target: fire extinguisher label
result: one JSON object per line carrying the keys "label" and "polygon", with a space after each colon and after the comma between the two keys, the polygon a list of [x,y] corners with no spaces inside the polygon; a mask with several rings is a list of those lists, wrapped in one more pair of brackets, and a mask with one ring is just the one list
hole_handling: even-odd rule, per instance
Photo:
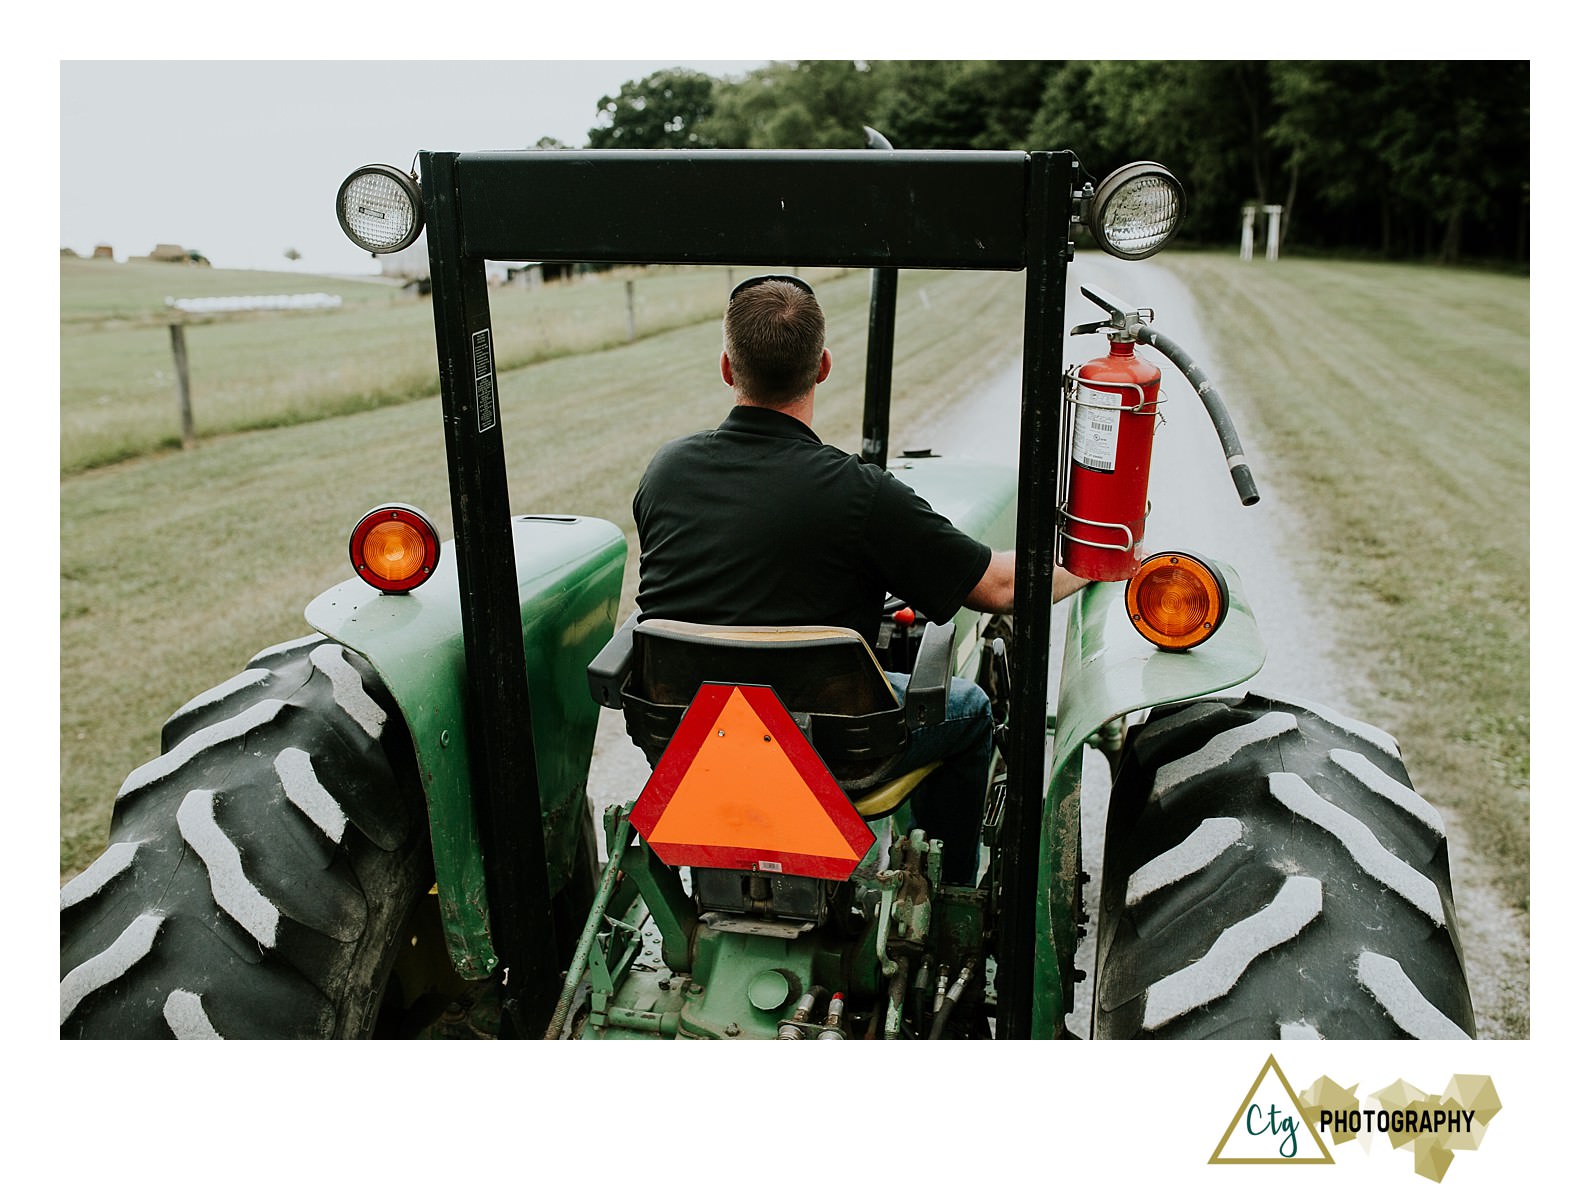
{"label": "fire extinguisher label", "polygon": [[[1082,386],[1079,390],[1079,399],[1073,420],[1071,456],[1074,462],[1088,469],[1111,474],[1116,469],[1121,411],[1117,395]],[[1093,407],[1102,404],[1110,407]]]}

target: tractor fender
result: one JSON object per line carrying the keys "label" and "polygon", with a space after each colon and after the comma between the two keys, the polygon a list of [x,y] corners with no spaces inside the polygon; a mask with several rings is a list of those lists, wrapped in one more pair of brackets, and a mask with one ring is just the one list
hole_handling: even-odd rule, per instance
{"label": "tractor fender", "polygon": [[[930,455],[897,459],[889,463],[889,471],[919,495],[958,529],[996,549],[1014,545],[1017,492],[1017,472],[1012,467],[967,459]],[[980,615],[964,608],[955,619],[956,632],[952,671],[957,675],[972,678],[978,670]]]}
{"label": "tractor fender", "polygon": [[[444,543],[434,574],[422,587],[403,595],[383,595],[359,579],[350,579],[317,596],[304,611],[310,625],[366,657],[396,701],[413,743],[428,811],[437,889],[449,956],[462,978],[483,979],[496,968],[477,820],[472,799],[470,745],[465,718],[468,694],[459,582],[453,542]],[[573,870],[581,822],[590,821],[585,787],[599,714],[586,691],[585,667],[613,634],[627,547],[618,527],[598,518],[567,516],[517,516],[512,523],[539,789],[546,839],[550,892],[560,891]]]}
{"label": "tractor fender", "polygon": [[1253,676],[1263,666],[1265,650],[1238,575],[1231,566],[1218,563],[1229,589],[1229,612],[1219,631],[1204,644],[1183,653],[1157,649],[1134,629],[1124,603],[1125,582],[1090,584],[1071,600],[1060,666],[1060,684],[1038,856],[1040,887],[1036,916],[1035,977],[1032,1028],[1036,1037],[1066,1037],[1064,1022],[1072,1007],[1075,982],[1072,967],[1081,919],[1081,806],[1082,750],[1087,739],[1108,723],[1131,712],[1230,688]]}
{"label": "tractor fender", "polygon": [[1157,649],[1134,629],[1124,603],[1125,582],[1092,584],[1078,593],[1069,611],[1060,675],[1060,690],[1050,761],[1058,768],[1096,731],[1117,718],[1134,711],[1231,688],[1255,675],[1264,664],[1265,649],[1241,582],[1233,566],[1217,563],[1228,585],[1230,607],[1223,625],[1208,641],[1191,650],[1179,652]]}

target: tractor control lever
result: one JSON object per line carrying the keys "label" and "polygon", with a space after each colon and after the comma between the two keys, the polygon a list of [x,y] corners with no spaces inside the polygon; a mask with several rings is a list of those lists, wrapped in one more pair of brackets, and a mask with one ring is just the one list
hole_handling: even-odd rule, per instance
{"label": "tractor control lever", "polygon": [[1082,295],[1109,313],[1109,319],[1075,327],[1072,334],[1105,331],[1114,339],[1150,346],[1165,355],[1188,380],[1203,403],[1214,425],[1241,503],[1249,507],[1261,499],[1234,424],[1216,387],[1188,352],[1149,324],[1154,318],[1153,309],[1134,309],[1102,290],[1081,286]]}

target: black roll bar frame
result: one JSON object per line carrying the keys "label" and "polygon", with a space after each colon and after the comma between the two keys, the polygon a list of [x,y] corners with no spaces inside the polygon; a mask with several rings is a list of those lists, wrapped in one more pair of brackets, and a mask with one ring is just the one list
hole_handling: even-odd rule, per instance
{"label": "black roll bar frame", "polygon": [[889,371],[894,316],[893,271],[916,268],[1026,271],[1017,529],[1014,682],[996,950],[1000,964],[997,1033],[1004,1038],[1030,1037],[1039,843],[1044,795],[1045,716],[1064,365],[1066,275],[1081,175],[1072,152],[866,151],[547,151],[419,154],[469,684],[469,733],[495,948],[509,970],[504,1032],[536,1037],[556,1004],[558,967],[522,644],[485,263],[489,260],[745,265],[767,263],[870,268],[888,282],[873,295],[868,414],[869,458],[886,454]]}

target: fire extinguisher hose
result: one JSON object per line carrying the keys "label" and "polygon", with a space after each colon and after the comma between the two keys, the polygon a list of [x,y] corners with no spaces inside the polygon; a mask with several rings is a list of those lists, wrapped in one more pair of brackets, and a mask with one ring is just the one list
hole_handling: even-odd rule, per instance
{"label": "fire extinguisher hose", "polygon": [[1165,355],[1191,383],[1205,407],[1216,429],[1235,486],[1242,504],[1248,507],[1258,502],[1260,497],[1234,424],[1214,384],[1186,351],[1169,338],[1146,324],[1136,324],[1135,339],[1139,344],[1150,346]]}

